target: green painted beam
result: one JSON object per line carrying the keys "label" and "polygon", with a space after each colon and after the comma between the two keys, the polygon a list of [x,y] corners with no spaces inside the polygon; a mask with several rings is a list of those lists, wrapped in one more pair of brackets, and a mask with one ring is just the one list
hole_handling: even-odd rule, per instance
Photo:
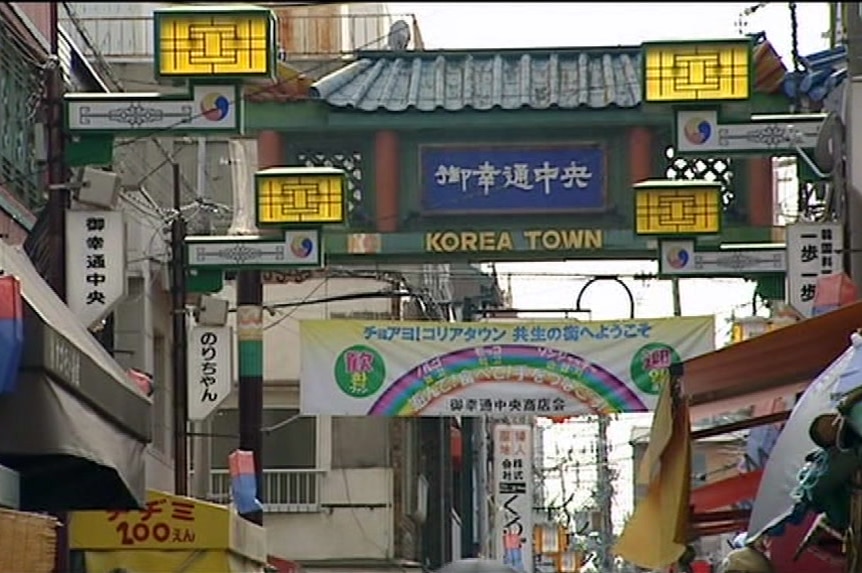
{"label": "green painted beam", "polygon": [[[267,129],[290,132],[306,132],[391,129],[402,130],[429,129],[522,128],[601,126],[605,127],[646,126],[673,126],[674,114],[672,105],[655,105],[626,110],[618,109],[573,111],[569,110],[495,110],[485,111],[463,110],[456,112],[439,111],[433,112],[406,111],[397,113],[389,112],[371,112],[334,108],[321,101],[302,101],[298,102],[246,102],[244,108],[246,132],[254,132]],[[751,113],[784,113],[788,108],[787,100],[782,96],[755,94],[748,102],[724,104],[722,108],[723,117],[747,119]]]}
{"label": "green painted beam", "polygon": [[[657,257],[657,238],[636,236],[630,229],[590,229],[556,226],[543,226],[527,227],[509,226],[504,230],[477,230],[451,229],[390,233],[355,233],[343,231],[324,231],[326,264],[372,264],[382,262],[444,262],[465,260],[476,261],[558,261],[562,259],[599,259],[622,260],[631,259],[652,260]],[[705,246],[738,243],[753,244],[773,242],[771,228],[728,227],[718,236],[698,238]],[[364,244],[366,253],[357,252],[359,244]]]}

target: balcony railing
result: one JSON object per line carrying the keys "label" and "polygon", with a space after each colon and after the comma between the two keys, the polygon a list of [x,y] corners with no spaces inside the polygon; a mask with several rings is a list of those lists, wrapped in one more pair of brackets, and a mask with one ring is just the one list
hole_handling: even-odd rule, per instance
{"label": "balcony railing", "polygon": [[[263,480],[263,487],[264,511],[270,513],[314,513],[320,511],[320,484],[323,471],[314,469],[269,469],[264,471]],[[231,482],[229,472],[225,470],[213,469],[210,476],[210,492],[209,499],[217,503],[226,504],[230,502]]]}
{"label": "balcony railing", "polygon": [[[387,48],[388,33],[391,23],[399,19],[404,20],[413,28],[412,36],[416,34],[415,17],[410,14],[314,14],[292,13],[286,10],[279,14],[278,39],[279,59],[283,61],[337,58],[362,50],[381,50]],[[153,18],[143,16],[104,16],[94,17],[76,16],[74,20],[68,18],[60,18],[63,28],[88,57],[93,57],[76,28],[80,27],[84,29],[95,47],[106,60],[120,62],[151,62],[154,54]],[[416,45],[412,40],[410,46]]]}

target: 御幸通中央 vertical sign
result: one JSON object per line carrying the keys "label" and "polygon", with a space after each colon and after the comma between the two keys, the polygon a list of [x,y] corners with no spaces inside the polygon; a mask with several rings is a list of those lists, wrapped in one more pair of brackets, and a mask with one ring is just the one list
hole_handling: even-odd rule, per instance
{"label": "\u5fa1\u5e78\u901a\u4e2d\u592e vertical sign", "polygon": [[518,571],[532,571],[533,557],[532,545],[533,541],[533,468],[532,427],[528,425],[497,424],[494,428],[493,437],[494,464],[493,485],[493,493],[497,509],[494,530],[496,558]]}
{"label": "\u5fa1\u5e78\u901a\u4e2d\u592e vertical sign", "polygon": [[191,330],[189,340],[188,367],[188,416],[190,420],[203,420],[213,412],[225,399],[231,390],[233,374],[232,352],[233,344],[231,327],[196,326]]}
{"label": "\u5fa1\u5e78\u901a\u4e2d\u592e vertical sign", "polygon": [[122,211],[80,211],[66,210],[66,282],[68,305],[86,327],[91,327],[106,317],[126,295],[125,229]]}
{"label": "\u5fa1\u5e78\u901a\u4e2d\u592e vertical sign", "polygon": [[818,278],[835,273],[844,272],[843,257],[843,237],[841,223],[795,223],[786,227],[788,300],[793,308],[806,317],[812,316]]}
{"label": "\u5fa1\u5e78\u901a\u4e2d\u592e vertical sign", "polygon": [[423,212],[430,214],[497,214],[581,212],[600,212],[606,207],[606,153],[604,147],[594,144],[560,143],[533,146],[483,145],[456,146],[446,145],[429,145],[420,147],[420,162]]}

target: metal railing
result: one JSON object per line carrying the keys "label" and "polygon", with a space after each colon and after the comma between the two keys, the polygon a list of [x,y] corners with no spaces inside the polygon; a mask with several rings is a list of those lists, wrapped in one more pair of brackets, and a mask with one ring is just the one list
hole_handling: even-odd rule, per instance
{"label": "metal railing", "polygon": [[[270,513],[314,513],[321,511],[320,500],[320,487],[323,470],[311,469],[269,469],[264,471],[263,487],[264,511]],[[210,477],[210,492],[209,499],[217,503],[230,503],[231,481],[228,470],[212,469]]]}
{"label": "metal railing", "polygon": [[[386,50],[389,28],[392,22],[402,19],[415,29],[415,17],[411,14],[350,14],[346,15],[286,13],[277,27],[279,56],[281,61],[298,60],[312,60],[316,58],[333,58],[351,54],[358,50]],[[152,61],[154,50],[153,18],[142,16],[76,16],[76,23],[85,29],[103,58],[116,61]],[[86,55],[90,56],[71,20],[67,17],[61,19],[61,25]]]}

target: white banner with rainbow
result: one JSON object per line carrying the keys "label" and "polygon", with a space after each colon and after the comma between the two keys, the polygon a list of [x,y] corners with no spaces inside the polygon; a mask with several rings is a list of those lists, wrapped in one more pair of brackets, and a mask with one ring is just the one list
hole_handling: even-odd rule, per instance
{"label": "white banner with rainbow", "polygon": [[669,366],[714,350],[714,320],[713,316],[583,322],[453,323],[388,321],[308,320],[300,322],[301,366],[300,395],[301,413],[307,415],[447,416],[454,415],[493,416],[516,415],[563,416],[596,413],[646,412],[654,408],[661,385],[669,381]]}

